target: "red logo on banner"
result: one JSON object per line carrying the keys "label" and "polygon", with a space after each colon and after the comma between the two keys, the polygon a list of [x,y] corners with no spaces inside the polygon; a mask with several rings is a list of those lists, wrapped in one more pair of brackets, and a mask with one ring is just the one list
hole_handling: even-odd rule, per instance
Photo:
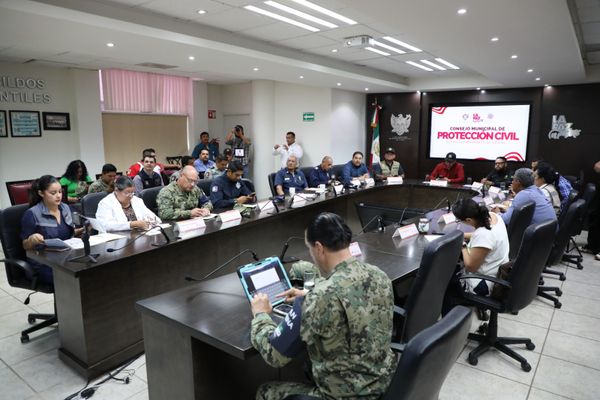
{"label": "red logo on banner", "polygon": [[447,107],[433,107],[432,110],[435,113],[440,114],[444,114],[445,111]]}
{"label": "red logo on banner", "polygon": [[506,154],[505,157],[508,161],[518,161],[522,162],[525,161],[523,157],[520,153],[516,152],[510,152]]}

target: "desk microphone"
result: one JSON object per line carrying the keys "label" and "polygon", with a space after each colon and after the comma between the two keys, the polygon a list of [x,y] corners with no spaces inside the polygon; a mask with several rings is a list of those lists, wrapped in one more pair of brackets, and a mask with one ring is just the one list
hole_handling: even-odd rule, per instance
{"label": "desk microphone", "polygon": [[405,207],[403,210],[399,220],[398,223],[395,224],[395,226],[401,226],[402,224],[403,218],[408,207]]}
{"label": "desk microphone", "polygon": [[[265,208],[270,204],[272,203],[275,209],[275,213],[279,213],[279,209],[277,205],[274,197],[269,197],[268,200],[263,206],[258,208],[258,213],[260,214],[264,208]],[[269,213],[272,214],[274,213]]]}
{"label": "desk microphone", "polygon": [[427,211],[425,212],[433,211],[431,210],[436,210],[443,202],[447,202],[449,204],[448,198],[446,197],[445,197],[441,199],[436,205],[432,207]]}
{"label": "desk microphone", "polygon": [[356,237],[366,232],[366,231],[369,227],[373,221],[377,220],[378,224],[378,231],[380,232],[384,232],[385,228],[385,224],[383,223],[383,219],[380,215],[376,215],[370,220],[369,220],[359,232],[352,236]]}
{"label": "desk microphone", "polygon": [[332,192],[333,190],[334,197],[337,197],[338,195],[336,189],[335,190],[334,178],[332,178],[332,179],[328,181],[328,185],[327,186],[331,187]]}
{"label": "desk microphone", "polygon": [[289,242],[293,240],[300,240],[304,241],[304,237],[292,236],[285,241],[281,254],[279,258],[281,260],[282,264],[298,261],[298,259],[294,257],[290,257],[290,259],[286,260],[284,258],[289,246]]}
{"label": "desk microphone", "polygon": [[296,193],[290,198],[289,208],[291,208],[293,207],[294,199],[296,196],[301,199],[303,199],[306,201],[313,201],[316,199],[314,198],[308,198],[303,196]]}
{"label": "desk microphone", "polygon": [[97,259],[99,256],[99,254],[91,254],[91,251],[89,239],[90,222],[85,217],[83,225],[84,230],[81,238],[84,245],[84,255],[82,256],[72,258],[67,261],[72,262],[81,262],[85,263],[89,262],[93,263],[97,263]]}
{"label": "desk microphone", "polygon": [[188,275],[185,276],[184,279],[189,282],[193,281],[198,282],[206,280],[214,274],[230,264],[230,263],[244,254],[250,252],[252,256],[255,261],[259,261],[259,259],[255,252],[249,249],[245,249],[216,268],[202,278],[198,278]]}
{"label": "desk microphone", "polygon": [[145,231],[141,233],[141,234],[130,240],[124,245],[120,247],[116,248],[109,248],[105,251],[109,252],[113,252],[121,250],[126,247],[130,245],[137,240],[142,237],[146,235],[151,229],[149,229]]}
{"label": "desk microphone", "polygon": [[[280,212],[280,210],[277,204],[281,199],[279,196],[273,196],[268,198],[273,205],[275,209],[275,212],[276,214]],[[268,204],[267,202],[263,208]],[[274,214],[272,213],[271,213],[269,214]]]}

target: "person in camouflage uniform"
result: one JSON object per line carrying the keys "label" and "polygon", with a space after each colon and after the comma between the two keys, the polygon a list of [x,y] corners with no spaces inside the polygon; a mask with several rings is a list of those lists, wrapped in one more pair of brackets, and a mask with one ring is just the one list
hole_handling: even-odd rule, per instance
{"label": "person in camouflage uniform", "polygon": [[387,391],[395,369],[395,357],[390,349],[393,314],[393,296],[391,280],[378,268],[361,262],[351,256],[349,248],[352,231],[337,214],[321,213],[309,225],[305,232],[306,240],[311,255],[321,272],[323,278],[316,281],[314,289],[309,292],[293,288],[282,294],[288,302],[293,301],[293,308],[279,326],[269,316],[271,305],[266,294],[259,294],[250,302],[254,317],[251,323],[251,341],[266,362],[273,367],[282,367],[306,347],[312,366],[313,385],[303,383],[281,382],[268,382],[259,387],[256,398],[260,400],[282,399],[291,394],[306,394],[325,399],[355,398],[368,399],[377,399]]}
{"label": "person in camouflage uniform", "polygon": [[178,180],[161,189],[157,197],[158,211],[159,217],[163,220],[174,220],[194,218],[209,215],[213,207],[209,199],[200,188],[196,185],[198,181],[198,173],[194,167],[188,165],[181,170],[181,174]]}

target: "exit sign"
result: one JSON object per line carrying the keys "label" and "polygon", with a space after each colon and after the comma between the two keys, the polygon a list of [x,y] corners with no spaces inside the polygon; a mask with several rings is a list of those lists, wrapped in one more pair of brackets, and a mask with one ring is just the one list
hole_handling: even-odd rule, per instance
{"label": "exit sign", "polygon": [[315,116],[314,112],[304,112],[303,115],[303,122],[312,122],[315,120]]}

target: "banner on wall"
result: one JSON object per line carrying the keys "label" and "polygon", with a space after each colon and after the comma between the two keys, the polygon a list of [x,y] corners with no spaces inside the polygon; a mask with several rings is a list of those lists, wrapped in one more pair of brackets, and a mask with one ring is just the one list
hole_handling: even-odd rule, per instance
{"label": "banner on wall", "polygon": [[499,156],[503,156],[512,161],[524,161],[527,156],[527,145],[530,111],[530,104],[513,104],[505,105],[432,106],[430,112],[431,117],[430,134],[430,158],[444,158],[448,152],[455,152],[458,159],[487,160],[492,160]]}

